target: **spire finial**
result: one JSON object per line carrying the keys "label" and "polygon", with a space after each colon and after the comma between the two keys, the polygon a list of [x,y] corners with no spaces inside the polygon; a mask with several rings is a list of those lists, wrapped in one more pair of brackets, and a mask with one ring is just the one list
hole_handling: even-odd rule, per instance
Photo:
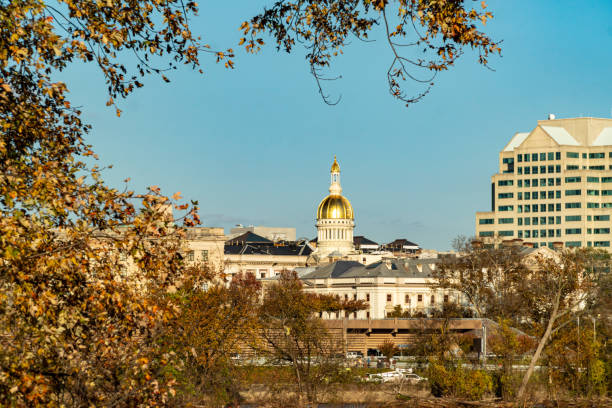
{"label": "spire finial", "polygon": [[340,167],[337,161],[336,155],[334,155],[334,161],[331,167],[331,173],[340,173]]}

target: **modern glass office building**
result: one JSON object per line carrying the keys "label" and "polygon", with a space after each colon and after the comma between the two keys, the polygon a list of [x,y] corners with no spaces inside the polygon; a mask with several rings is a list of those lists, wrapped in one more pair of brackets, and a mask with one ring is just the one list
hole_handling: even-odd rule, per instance
{"label": "modern glass office building", "polygon": [[611,231],[612,199],[612,119],[588,118],[556,119],[552,114],[550,120],[541,120],[531,132],[515,134],[499,155],[499,172],[491,177],[491,212],[476,212],[476,236],[486,244],[495,245],[508,240],[521,239],[525,242],[533,243],[534,247],[547,246],[552,247],[554,242],[561,243],[566,247],[595,247],[609,249],[612,239]]}

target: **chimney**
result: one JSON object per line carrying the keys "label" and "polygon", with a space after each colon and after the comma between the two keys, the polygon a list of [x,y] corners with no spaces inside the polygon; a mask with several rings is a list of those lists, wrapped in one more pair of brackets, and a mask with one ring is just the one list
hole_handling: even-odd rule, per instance
{"label": "chimney", "polygon": [[529,248],[534,248],[534,243],[530,242],[524,242],[523,245],[524,247]]}
{"label": "chimney", "polygon": [[559,241],[556,241],[552,243],[553,245],[553,249],[559,251],[557,250],[561,250],[563,247],[563,242]]}
{"label": "chimney", "polygon": [[483,245],[482,241],[478,240],[474,240],[470,242],[473,249],[480,249],[484,246]]}

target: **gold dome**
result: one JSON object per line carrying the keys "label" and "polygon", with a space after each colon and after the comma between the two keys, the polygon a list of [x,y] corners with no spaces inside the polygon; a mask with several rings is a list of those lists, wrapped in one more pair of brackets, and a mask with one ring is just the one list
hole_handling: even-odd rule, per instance
{"label": "gold dome", "polygon": [[334,161],[331,167],[331,173],[340,173],[340,167],[337,161],[336,156],[334,156]]}
{"label": "gold dome", "polygon": [[340,195],[329,195],[322,200],[318,207],[317,214],[317,220],[322,219],[345,219],[354,220],[354,215],[352,206],[348,199]]}

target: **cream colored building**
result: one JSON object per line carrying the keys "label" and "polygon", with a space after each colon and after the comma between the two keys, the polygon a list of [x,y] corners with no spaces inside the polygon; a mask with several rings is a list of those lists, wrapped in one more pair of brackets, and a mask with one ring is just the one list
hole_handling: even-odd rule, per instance
{"label": "cream colored building", "polygon": [[610,217],[612,213],[612,119],[588,118],[556,119],[552,114],[550,119],[538,121],[537,126],[529,132],[515,134],[499,155],[499,172],[491,177],[491,212],[476,212],[476,236],[488,245],[505,240],[520,239],[537,247],[545,246],[552,247],[553,242],[562,242],[567,247],[597,247],[609,250],[612,239]]}
{"label": "cream colored building", "polygon": [[404,311],[417,312],[428,314],[435,308],[440,309],[445,301],[466,304],[459,294],[441,289],[432,288],[433,283],[432,272],[436,267],[439,259],[426,259],[396,258],[381,259],[380,261],[365,265],[355,261],[340,260],[318,268],[301,276],[306,291],[323,294],[333,294],[345,299],[360,299],[369,303],[369,309],[344,316],[334,313],[323,313],[322,317],[326,319],[335,319],[341,317],[346,317],[352,319],[384,319],[398,304]]}

